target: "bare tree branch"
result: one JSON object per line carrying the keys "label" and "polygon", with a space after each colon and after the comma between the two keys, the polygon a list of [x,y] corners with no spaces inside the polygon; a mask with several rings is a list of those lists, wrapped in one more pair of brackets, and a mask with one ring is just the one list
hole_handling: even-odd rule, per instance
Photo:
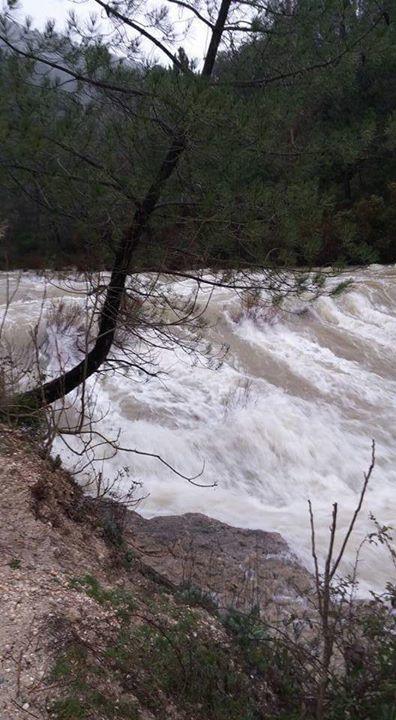
{"label": "bare tree branch", "polygon": [[93,0],[104,9],[108,17],[113,17],[119,20],[136,31],[151,42],[154,45],[170,59],[173,65],[179,69],[182,73],[192,74],[190,70],[182,63],[178,59],[170,50],[151,33],[150,33],[137,22],[119,12],[116,8],[101,0]]}
{"label": "bare tree branch", "polygon": [[213,30],[214,27],[213,23],[209,19],[204,17],[196,8],[188,3],[181,0],[168,0],[169,3],[175,4],[188,10],[195,14],[197,18]]}
{"label": "bare tree branch", "polygon": [[354,527],[357,518],[360,512],[366,492],[369,481],[375,466],[376,459],[375,452],[375,441],[373,438],[372,443],[371,462],[367,473],[364,473],[364,481],[359,499],[359,501],[352,518],[338,555],[330,572],[330,580],[334,577],[344,553]]}

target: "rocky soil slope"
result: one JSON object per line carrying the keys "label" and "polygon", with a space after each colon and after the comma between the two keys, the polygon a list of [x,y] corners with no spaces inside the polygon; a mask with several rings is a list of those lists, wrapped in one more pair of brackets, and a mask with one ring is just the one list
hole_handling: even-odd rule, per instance
{"label": "rocky soil slope", "polygon": [[274,623],[304,612],[300,597],[311,581],[277,533],[236,529],[200,514],[146,519],[113,502],[85,497],[69,475],[39,454],[38,449],[23,433],[0,429],[0,606],[0,717],[4,720],[57,718],[61,719],[154,718],[224,718],[240,720],[256,717],[255,712],[267,712],[276,701],[274,690],[262,677],[253,676],[228,624],[240,612],[261,612]]}

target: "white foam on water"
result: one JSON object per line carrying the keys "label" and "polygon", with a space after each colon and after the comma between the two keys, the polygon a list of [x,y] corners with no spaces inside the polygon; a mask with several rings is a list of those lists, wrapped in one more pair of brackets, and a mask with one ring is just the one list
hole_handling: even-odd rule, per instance
{"label": "white foam on water", "polygon": [[[368,518],[370,510],[381,524],[396,525],[396,374],[393,363],[396,334],[396,269],[391,267],[376,266],[350,273],[355,285],[343,295],[321,298],[303,314],[283,313],[275,323],[241,315],[235,320],[239,299],[228,290],[216,291],[209,307],[210,327],[206,332],[211,342],[230,344],[229,352],[221,368],[215,371],[201,366],[192,367],[185,356],[163,349],[159,356],[160,367],[167,372],[161,379],[152,378],[146,382],[132,373],[123,376],[106,374],[96,384],[97,412],[105,414],[100,427],[102,434],[115,437],[120,431],[120,445],[159,455],[183,474],[192,476],[205,469],[198,482],[217,485],[206,488],[195,487],[156,460],[121,451],[103,463],[104,474],[111,480],[126,465],[133,479],[143,482],[142,495],[149,494],[139,507],[145,516],[199,511],[238,526],[280,531],[303,561],[310,565],[310,536],[307,501],[310,497],[314,508],[318,548],[323,557],[328,542],[332,503],[339,502],[339,539],[345,531],[358,500],[364,474],[370,463],[372,438],[376,439],[376,465],[343,569],[347,571],[353,564],[356,547],[367,532],[374,529]],[[381,589],[392,576],[392,565],[383,547],[365,546],[360,565],[361,587]],[[30,274],[26,280],[26,295],[20,292],[9,317],[20,330],[35,319],[43,280]],[[55,449],[70,467],[76,460],[58,440]],[[47,329],[46,362],[51,370],[51,336]],[[185,295],[192,285],[185,281],[173,286]],[[72,355],[72,337],[65,338],[68,358]],[[125,478],[118,489],[124,491],[128,482]],[[70,297],[58,290],[54,297]]]}

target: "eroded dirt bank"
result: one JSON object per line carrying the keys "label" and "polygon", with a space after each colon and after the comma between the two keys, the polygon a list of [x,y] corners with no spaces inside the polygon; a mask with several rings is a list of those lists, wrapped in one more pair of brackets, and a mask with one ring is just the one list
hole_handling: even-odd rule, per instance
{"label": "eroded dirt bank", "polygon": [[1,602],[0,625],[0,717],[4,720],[27,718],[148,718],[243,718],[251,704],[267,712],[277,700],[268,682],[251,674],[223,619],[231,609],[245,611],[257,608],[275,622],[284,616],[305,611],[298,595],[311,583],[307,572],[300,567],[279,534],[237,529],[200,514],[155,518],[148,521],[112,502],[87,499],[68,474],[39,456],[37,448],[23,433],[0,429],[0,582]]}

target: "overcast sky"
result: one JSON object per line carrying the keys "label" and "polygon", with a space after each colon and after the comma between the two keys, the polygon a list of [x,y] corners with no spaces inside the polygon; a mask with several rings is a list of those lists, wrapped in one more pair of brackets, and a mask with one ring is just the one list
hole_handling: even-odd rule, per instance
{"label": "overcast sky", "polygon": [[20,16],[29,15],[33,18],[37,26],[42,27],[47,18],[55,18],[60,27],[64,24],[64,20],[69,9],[73,7],[76,8],[81,16],[87,13],[94,8],[95,3],[90,2],[80,6],[74,5],[67,0],[22,0],[21,3],[22,10],[18,12]]}
{"label": "overcast sky", "polygon": [[[26,15],[30,15],[33,19],[34,26],[42,28],[48,18],[52,18],[56,20],[57,27],[60,29],[64,26],[68,11],[73,8],[80,18],[87,17],[91,11],[97,14],[100,9],[94,0],[88,0],[82,3],[75,3],[70,0],[21,0],[20,4],[21,8],[18,12],[18,18],[22,20]],[[201,27],[201,23],[195,22],[189,33],[189,38],[180,42],[185,48],[190,57],[201,59],[204,54],[203,49],[208,41],[206,27]],[[185,25],[186,17],[176,10],[174,14],[175,23],[182,30]],[[158,60],[161,54],[157,52]]]}

